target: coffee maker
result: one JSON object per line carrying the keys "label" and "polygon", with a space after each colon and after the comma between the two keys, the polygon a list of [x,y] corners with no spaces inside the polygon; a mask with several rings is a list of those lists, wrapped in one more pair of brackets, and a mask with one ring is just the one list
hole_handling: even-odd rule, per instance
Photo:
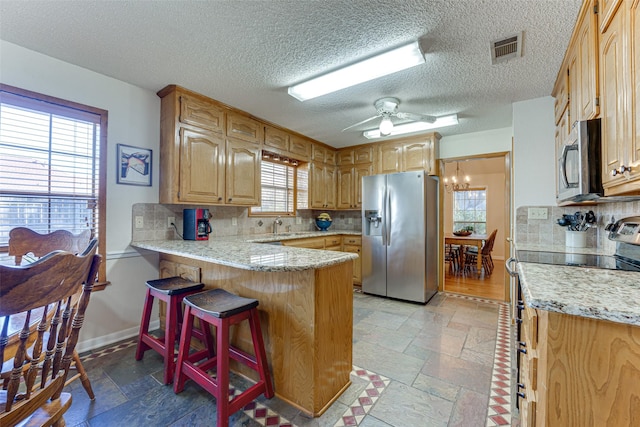
{"label": "coffee maker", "polygon": [[183,209],[183,240],[208,240],[208,236],[212,231],[209,219],[209,209],[196,208],[198,209]]}

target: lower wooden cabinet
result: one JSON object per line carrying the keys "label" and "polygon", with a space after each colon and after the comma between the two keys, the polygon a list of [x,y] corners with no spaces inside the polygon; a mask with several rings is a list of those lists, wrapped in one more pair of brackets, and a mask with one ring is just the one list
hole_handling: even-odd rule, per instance
{"label": "lower wooden cabinet", "polygon": [[517,345],[520,362],[517,396],[522,426],[622,426],[635,425],[640,417],[640,327],[614,322],[533,309],[525,305],[522,314],[521,342]]}
{"label": "lower wooden cabinet", "polygon": [[312,249],[319,249],[340,251],[354,253],[358,254],[358,258],[353,261],[353,284],[360,285],[362,281],[361,264],[361,237],[348,235],[332,235],[334,236],[308,238],[300,239],[283,240],[282,243],[285,246],[300,247]]}

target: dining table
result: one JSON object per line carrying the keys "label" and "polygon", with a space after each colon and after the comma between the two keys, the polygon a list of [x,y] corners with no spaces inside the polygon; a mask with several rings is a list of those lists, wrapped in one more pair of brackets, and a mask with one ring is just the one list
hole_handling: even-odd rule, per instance
{"label": "dining table", "polygon": [[482,261],[481,250],[484,243],[488,237],[486,234],[479,234],[473,233],[469,235],[456,235],[452,233],[446,233],[444,237],[445,237],[445,244],[465,246],[473,246],[477,247],[478,252],[477,261],[477,272],[479,278],[482,271]]}

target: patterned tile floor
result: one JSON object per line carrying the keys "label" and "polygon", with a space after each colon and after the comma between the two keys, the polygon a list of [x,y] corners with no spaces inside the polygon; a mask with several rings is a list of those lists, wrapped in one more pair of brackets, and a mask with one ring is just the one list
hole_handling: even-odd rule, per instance
{"label": "patterned tile floor", "polygon": [[[352,386],[320,417],[311,419],[276,397],[270,400],[259,398],[231,417],[230,425],[237,427],[271,426],[328,427],[359,426],[363,427],[416,426],[494,426],[511,425],[509,334],[509,312],[507,304],[450,294],[439,294],[425,306],[354,293],[354,368],[352,372]],[[215,426],[215,399],[189,381],[183,393],[175,396],[170,387],[162,385],[162,360],[153,352],[147,352],[142,362],[134,361],[135,340],[128,340],[82,356],[98,398],[91,403],[77,381],[70,386],[74,400],[65,418],[68,426],[148,426]],[[234,376],[231,383],[237,391],[249,386],[243,378]]]}

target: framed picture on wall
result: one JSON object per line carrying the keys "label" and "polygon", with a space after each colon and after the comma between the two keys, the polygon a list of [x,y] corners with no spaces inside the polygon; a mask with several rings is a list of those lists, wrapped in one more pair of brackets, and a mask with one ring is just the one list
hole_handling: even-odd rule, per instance
{"label": "framed picture on wall", "polygon": [[117,144],[117,163],[118,167],[117,174],[117,183],[122,184],[148,186],[152,186],[152,150],[148,149],[135,147],[122,144]]}

